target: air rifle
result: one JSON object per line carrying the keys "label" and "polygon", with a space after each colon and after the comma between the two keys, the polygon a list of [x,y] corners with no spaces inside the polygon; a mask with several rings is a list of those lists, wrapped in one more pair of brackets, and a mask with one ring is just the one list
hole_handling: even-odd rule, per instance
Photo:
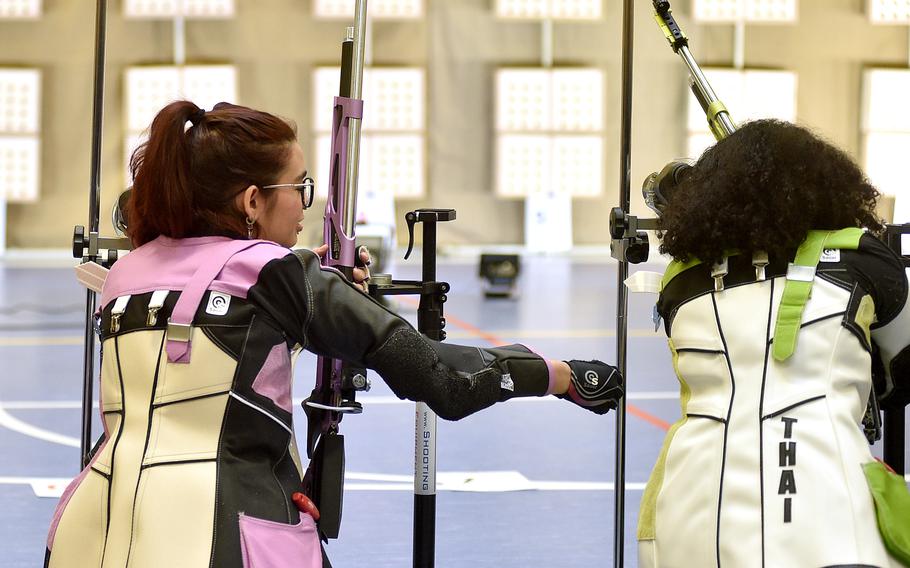
{"label": "air rifle", "polygon": [[[718,98],[703,72],[689,50],[689,40],[674,19],[669,0],[652,0],[655,20],[675,53],[679,55],[688,70],[688,80],[690,88],[705,114],[711,132],[718,141],[735,132],[736,128],[724,103]],[[631,263],[639,263],[647,260],[648,238],[644,230],[654,230],[658,228],[658,219],[642,219],[628,214],[628,206],[615,208],[611,211],[610,228],[613,244],[614,256]],[[668,195],[681,176],[691,165],[688,160],[673,160],[658,172],[651,173],[643,184],[642,193],[646,203],[656,214],[660,215],[667,202]],[[628,49],[631,53],[631,44]]]}
{"label": "air rifle", "polygon": [[[341,77],[339,95],[334,100],[328,194],[324,222],[324,236],[328,249],[322,265],[339,270],[350,281],[358,255],[354,233],[358,181],[361,123],[363,112],[362,90],[367,10],[367,0],[356,0],[354,26],[348,28],[342,46]],[[338,538],[342,509],[344,466],[344,438],[339,432],[339,424],[345,414],[362,413],[362,405],[355,400],[356,391],[370,389],[366,371],[343,361],[320,356],[317,362],[317,376],[314,390],[302,405],[307,417],[308,427],[306,447],[310,463],[304,479],[304,490],[320,510],[319,528],[323,538]]]}
{"label": "air rifle", "polygon": [[[725,138],[735,132],[736,128],[725,105],[718,98],[688,48],[688,39],[674,20],[669,2],[665,0],[654,0],[654,17],[675,53],[679,55],[686,66],[689,74],[689,85],[691,90],[706,116],[709,128],[717,141]],[[668,164],[659,172],[653,173],[646,178],[642,190],[646,203],[658,216],[665,206],[668,193],[691,164],[685,160],[674,160]]]}

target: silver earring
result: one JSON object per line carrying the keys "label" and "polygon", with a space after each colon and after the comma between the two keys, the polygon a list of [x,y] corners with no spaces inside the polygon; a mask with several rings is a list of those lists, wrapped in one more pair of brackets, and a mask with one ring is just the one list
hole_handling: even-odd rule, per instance
{"label": "silver earring", "polygon": [[248,238],[251,239],[253,238],[253,228],[256,222],[249,217],[246,217],[246,220]]}

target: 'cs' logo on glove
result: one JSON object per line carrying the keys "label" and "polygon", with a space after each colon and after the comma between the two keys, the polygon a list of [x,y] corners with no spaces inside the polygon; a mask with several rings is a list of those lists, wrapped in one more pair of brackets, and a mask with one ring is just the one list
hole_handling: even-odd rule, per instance
{"label": "'cs' logo on glove", "polygon": [[593,387],[597,387],[599,383],[599,376],[597,372],[592,370],[586,371],[584,376],[586,383]]}

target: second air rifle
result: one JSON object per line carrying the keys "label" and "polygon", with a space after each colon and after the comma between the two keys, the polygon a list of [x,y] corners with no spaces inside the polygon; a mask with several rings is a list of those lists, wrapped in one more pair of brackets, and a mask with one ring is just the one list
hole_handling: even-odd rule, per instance
{"label": "second air rifle", "polygon": [[[675,20],[669,0],[652,0],[654,18],[673,50],[681,59],[687,68],[689,87],[705,114],[709,128],[714,137],[718,141],[732,134],[737,128],[724,104],[715,93],[701,68],[690,51],[688,38]],[[646,230],[657,230],[659,226],[657,218],[645,219],[630,215],[621,207],[611,210],[610,230],[613,241],[614,255],[633,264],[647,261],[649,246]],[[659,171],[649,175],[643,184],[642,193],[646,204],[659,216],[667,202],[667,196],[691,164],[688,160],[679,159],[670,162]]]}

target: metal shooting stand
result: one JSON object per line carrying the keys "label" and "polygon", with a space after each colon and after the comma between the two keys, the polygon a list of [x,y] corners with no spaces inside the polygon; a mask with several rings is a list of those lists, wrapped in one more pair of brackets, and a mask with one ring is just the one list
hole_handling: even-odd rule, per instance
{"label": "metal shooting stand", "polygon": [[[620,168],[620,206],[612,211],[610,232],[612,237],[611,253],[619,262],[617,273],[617,368],[622,377],[627,377],[627,334],[628,292],[623,283],[628,276],[628,251],[644,248],[647,257],[647,235],[638,231],[636,220],[629,216],[630,204],[632,91],[632,57],[634,22],[633,0],[624,0],[622,26],[622,98]],[[626,398],[624,394],[617,405],[616,416],[614,499],[614,545],[613,564],[615,568],[624,567],[625,451]],[[620,229],[614,227],[616,221],[621,221]]]}
{"label": "metal shooting stand", "polygon": [[[659,220],[655,218],[642,219],[630,214],[632,91],[634,12],[633,0],[624,0],[622,31],[622,105],[621,124],[620,205],[610,212],[611,255],[619,262],[617,274],[617,367],[622,376],[627,377],[628,309],[628,291],[624,285],[629,273],[629,264],[646,262],[649,251],[649,238],[645,231],[659,229]],[[689,72],[690,87],[705,113],[712,133],[719,140],[733,133],[736,129],[725,106],[717,97],[688,48],[688,40],[674,19],[669,1],[652,0],[655,19],[674,51],[681,57]],[[615,499],[614,518],[614,567],[621,568],[624,564],[624,521],[626,400],[624,396],[618,405],[616,413]],[[648,177],[643,188],[646,203],[657,212],[661,205],[661,185],[673,181],[684,162],[671,162],[663,170]]]}
{"label": "metal shooting stand", "polygon": [[[372,297],[379,299],[384,296],[401,295],[420,295],[418,311],[418,330],[429,338],[438,341],[444,340],[446,336],[443,310],[450,287],[448,283],[436,281],[436,263],[437,259],[436,242],[437,223],[456,220],[455,209],[418,209],[406,214],[409,236],[409,244],[404,259],[409,257],[414,245],[414,224],[423,222],[422,267],[422,277],[421,281],[393,280],[389,274],[376,274],[372,276],[369,292]],[[424,403],[417,403],[416,412],[413,547],[413,568],[433,568],[435,561],[436,479],[436,429],[437,415]]]}
{"label": "metal shooting stand", "polygon": [[[73,256],[84,263],[93,262],[108,268],[117,260],[119,250],[128,250],[133,248],[128,238],[107,238],[99,236],[101,162],[106,24],[107,0],[98,0],[96,8],[93,98],[91,161],[91,176],[89,192],[89,209],[88,232],[84,226],[75,226],[73,240]],[[84,468],[90,459],[92,443],[92,410],[93,406],[95,339],[96,332],[94,318],[97,300],[95,291],[88,289],[86,295],[83,387],[80,447],[80,470]]]}

